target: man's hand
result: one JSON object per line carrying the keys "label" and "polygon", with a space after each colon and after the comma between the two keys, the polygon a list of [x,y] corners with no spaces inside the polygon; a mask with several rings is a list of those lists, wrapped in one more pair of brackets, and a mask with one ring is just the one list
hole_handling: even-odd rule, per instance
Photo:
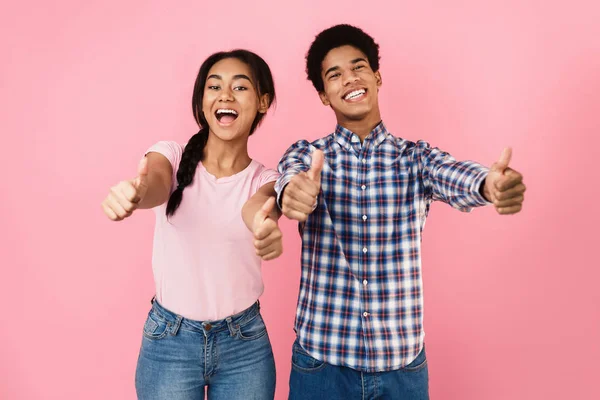
{"label": "man's hand", "polygon": [[521,174],[513,169],[509,168],[512,152],[511,148],[505,148],[499,160],[491,166],[489,173],[485,180],[483,190],[483,194],[486,199],[494,204],[495,209],[500,214],[514,214],[521,211],[526,187],[523,183],[523,178]]}
{"label": "man's hand", "polygon": [[292,178],[283,191],[282,200],[282,212],[289,218],[301,222],[305,222],[310,214],[313,212],[317,205],[321,184],[321,171],[323,167],[324,159],[324,153],[320,150],[315,150],[312,156],[311,168],[306,172],[302,172]]}

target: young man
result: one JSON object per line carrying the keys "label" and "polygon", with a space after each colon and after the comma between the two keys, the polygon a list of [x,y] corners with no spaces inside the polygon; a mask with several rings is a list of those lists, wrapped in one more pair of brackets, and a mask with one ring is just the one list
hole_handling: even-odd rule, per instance
{"label": "young man", "polygon": [[339,25],[323,31],[316,37],[307,54],[307,73],[323,103],[334,111],[338,122],[335,132],[311,143],[302,140],[290,147],[279,163],[280,177],[276,184],[279,205],[287,217],[299,221],[302,235],[302,274],[295,326],[297,339],[293,346],[292,371],[290,381],[290,399],[428,399],[428,376],[424,346],[422,281],[421,276],[421,234],[430,205],[435,200],[440,200],[462,211],[468,211],[473,207],[493,204],[499,214],[513,214],[521,210],[525,190],[521,174],[509,168],[510,148],[504,151],[499,161],[490,168],[468,161],[458,162],[448,154],[422,141],[414,143],[392,135],[382,123],[378,102],[378,89],[383,84],[379,68],[378,46],[371,37],[358,28],[346,25]]}

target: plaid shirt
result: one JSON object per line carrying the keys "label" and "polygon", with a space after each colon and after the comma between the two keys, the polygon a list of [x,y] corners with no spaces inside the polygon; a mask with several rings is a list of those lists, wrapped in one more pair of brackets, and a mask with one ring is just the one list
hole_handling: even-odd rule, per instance
{"label": "plaid shirt", "polygon": [[393,136],[381,122],[361,143],[357,135],[338,125],[334,133],[311,143],[301,140],[289,148],[279,163],[280,177],[275,187],[280,205],[282,191],[293,176],[309,169],[313,150],[321,149],[325,156],[318,206],[300,228],[302,237],[302,272],[295,327],[301,346],[315,358],[334,365],[340,365],[367,372],[389,371],[404,367],[416,358],[423,345],[423,297],[421,271],[421,235],[432,200],[441,200],[462,211],[470,211],[472,207],[488,204],[478,191],[489,170],[473,161],[458,162],[448,154],[422,141],[415,143]]}

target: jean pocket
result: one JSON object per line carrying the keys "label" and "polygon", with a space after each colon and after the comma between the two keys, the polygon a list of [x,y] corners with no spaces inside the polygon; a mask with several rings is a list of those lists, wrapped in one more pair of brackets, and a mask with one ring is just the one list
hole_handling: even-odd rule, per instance
{"label": "jean pocket", "polygon": [[267,332],[266,326],[260,314],[258,314],[249,320],[238,326],[237,333],[238,338],[242,340],[255,340],[264,336]]}
{"label": "jean pocket", "polygon": [[292,367],[298,371],[308,373],[313,372],[317,372],[323,369],[327,364],[323,361],[318,360],[309,355],[300,345],[297,340],[293,343],[292,360]]}
{"label": "jean pocket", "polygon": [[150,339],[155,340],[162,339],[167,335],[170,324],[158,316],[151,310],[143,327],[143,332],[144,336]]}
{"label": "jean pocket", "polygon": [[403,370],[409,372],[413,372],[418,371],[426,367],[427,365],[427,361],[426,357],[425,348],[423,347],[421,351],[413,361],[402,369]]}

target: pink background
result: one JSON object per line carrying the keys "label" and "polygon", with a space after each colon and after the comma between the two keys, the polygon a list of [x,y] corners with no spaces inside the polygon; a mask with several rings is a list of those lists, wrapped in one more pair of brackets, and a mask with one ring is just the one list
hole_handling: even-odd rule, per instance
{"label": "pink background", "polygon": [[[295,139],[322,137],[334,129],[334,114],[322,105],[304,74],[303,56],[316,32],[343,21],[361,26],[381,44],[383,86],[380,95],[383,119],[394,134],[413,140],[425,139],[457,156],[492,164],[506,144],[514,147],[513,167],[523,172],[528,189],[525,207],[519,216],[500,217],[490,208],[463,214],[439,203],[434,206],[424,234],[424,268],[427,341],[432,399],[600,399],[600,306],[598,247],[598,152],[600,125],[600,7],[597,1],[359,1],[160,2],[108,1],[4,2],[0,18],[0,129],[4,149],[1,156],[1,260],[0,399],[133,399],[134,375],[142,326],[153,290],[150,260],[153,214],[145,211],[122,223],[112,223],[103,215],[99,205],[111,184],[134,175],[141,153],[161,138],[184,142],[196,130],[190,108],[192,86],[200,63],[212,52],[241,46],[256,51],[268,61],[275,75],[279,105],[251,140],[251,155],[271,167]],[[267,291],[261,298],[277,361],[278,373],[277,399],[286,399],[293,321],[299,278],[299,243],[294,224],[284,220],[285,255],[263,266]]]}

